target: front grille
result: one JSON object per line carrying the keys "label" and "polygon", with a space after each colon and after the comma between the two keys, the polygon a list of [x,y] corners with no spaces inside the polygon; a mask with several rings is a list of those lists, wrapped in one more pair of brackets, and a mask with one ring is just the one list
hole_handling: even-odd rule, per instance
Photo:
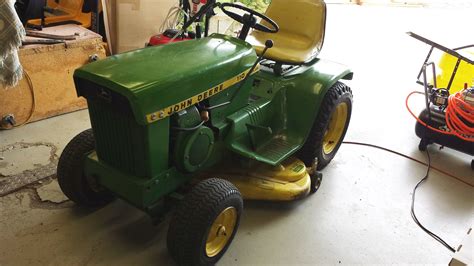
{"label": "front grille", "polygon": [[144,169],[139,165],[143,160],[143,153],[138,152],[143,145],[140,140],[143,138],[141,129],[131,117],[127,117],[110,109],[106,106],[93,103],[89,103],[89,110],[96,143],[96,148],[99,159],[118,169],[125,171],[131,174],[139,175],[143,175],[141,169]]}
{"label": "front grille", "polygon": [[128,102],[126,98],[109,90],[102,88],[88,82],[87,86],[83,87],[79,91],[82,96],[86,97],[88,103],[89,113],[96,143],[96,150],[99,160],[118,170],[137,176],[147,176],[145,161],[146,149],[145,143],[146,135],[146,127],[137,124]]}

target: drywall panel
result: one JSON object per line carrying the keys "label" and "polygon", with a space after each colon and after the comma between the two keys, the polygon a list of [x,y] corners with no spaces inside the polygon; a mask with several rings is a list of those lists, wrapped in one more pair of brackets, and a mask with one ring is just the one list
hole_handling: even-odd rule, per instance
{"label": "drywall panel", "polygon": [[132,50],[142,48],[152,35],[157,33],[158,29],[165,19],[168,12],[171,7],[178,4],[178,0],[116,0],[115,17],[116,37],[115,42],[116,52],[123,52]]}

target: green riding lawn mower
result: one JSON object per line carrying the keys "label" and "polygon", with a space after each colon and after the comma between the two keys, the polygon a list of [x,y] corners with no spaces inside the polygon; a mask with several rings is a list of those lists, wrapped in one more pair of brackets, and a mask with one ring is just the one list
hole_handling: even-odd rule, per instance
{"label": "green riding lawn mower", "polygon": [[169,210],[173,210],[167,238],[167,246],[172,257],[179,265],[210,265],[216,263],[225,253],[237,231],[243,208],[243,199],[277,201],[290,201],[302,198],[317,190],[322,180],[320,170],[330,163],[342,142],[350,121],[352,106],[352,91],[341,80],[352,80],[353,73],[343,65],[316,57],[323,46],[326,18],[326,6],[323,0],[273,0],[265,14],[231,3],[213,3],[203,8],[202,13],[216,7],[244,26],[237,38],[215,33],[208,37],[147,48],[113,56],[87,65],[75,71],[74,77],[78,95],[87,98],[92,128],[81,133],[71,140],[60,157],[57,176],[61,188],[66,196],[79,205],[91,207],[103,206],[118,197],[158,219]]}

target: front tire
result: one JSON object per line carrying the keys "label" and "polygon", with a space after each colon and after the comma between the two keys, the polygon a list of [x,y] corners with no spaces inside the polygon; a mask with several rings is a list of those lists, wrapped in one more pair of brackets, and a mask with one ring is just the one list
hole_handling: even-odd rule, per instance
{"label": "front tire", "polygon": [[89,153],[95,149],[95,141],[92,129],[88,129],[75,136],[67,145],[64,149],[59,159],[57,171],[57,179],[62,192],[72,201],[79,205],[89,207],[96,207],[104,205],[108,203],[114,199],[114,197],[110,192],[105,190],[97,185],[92,178],[88,177],[84,174],[84,162],[87,155]]}
{"label": "front tire", "polygon": [[302,148],[298,153],[298,157],[308,166],[310,166],[317,162],[317,170],[320,170],[329,164],[336,154],[343,140],[349,125],[352,109],[352,101],[353,97],[351,89],[346,85],[340,82],[336,82],[327,92],[323,100],[318,114],[314,122],[308,138]]}
{"label": "front tire", "polygon": [[173,217],[170,223],[167,238],[167,244],[170,254],[179,265],[214,265],[224,254],[233,240],[238,228],[243,207],[243,202],[241,194],[235,186],[229,182],[221,179],[213,178],[204,181],[195,186],[180,204]]}

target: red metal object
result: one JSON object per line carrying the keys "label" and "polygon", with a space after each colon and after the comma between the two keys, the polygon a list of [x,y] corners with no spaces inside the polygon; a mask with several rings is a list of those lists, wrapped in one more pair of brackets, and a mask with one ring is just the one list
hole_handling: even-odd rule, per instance
{"label": "red metal object", "polygon": [[[170,43],[190,40],[194,39],[196,34],[193,32],[188,32],[182,36],[177,37],[173,40],[174,36],[178,35],[178,30],[174,29],[167,29],[164,33],[155,35],[151,37],[147,46],[155,46],[162,45]],[[197,14],[200,9],[208,3],[208,0],[184,0],[189,1],[188,12],[193,16]]]}
{"label": "red metal object", "polygon": [[148,46],[155,46],[167,44],[171,42],[177,42],[189,40],[193,39],[186,36],[184,37],[180,36],[176,37],[173,41],[170,41],[180,32],[177,30],[173,29],[169,29],[164,32],[164,33],[152,36],[149,41]]}
{"label": "red metal object", "polygon": [[191,7],[191,14],[196,14],[207,2],[207,0],[192,0],[190,1]]}
{"label": "red metal object", "polygon": [[171,42],[171,43],[176,42],[184,41],[193,39],[186,37],[185,38],[179,37],[176,38],[172,41],[171,41],[173,37],[170,37],[164,34],[159,34],[151,37],[149,41],[149,46],[155,46],[167,44]]}

